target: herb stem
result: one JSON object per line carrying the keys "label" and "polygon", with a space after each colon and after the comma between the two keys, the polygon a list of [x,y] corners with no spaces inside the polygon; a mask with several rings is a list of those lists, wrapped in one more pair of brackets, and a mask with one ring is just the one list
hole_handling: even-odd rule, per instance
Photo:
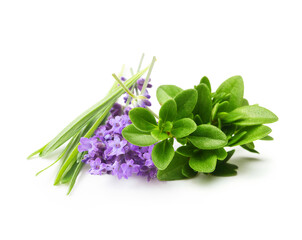
{"label": "herb stem", "polygon": [[138,68],[137,73],[139,72],[144,58],[144,53],[143,53],[140,60]]}
{"label": "herb stem", "polygon": [[156,60],[156,57],[154,56],[151,63],[150,67],[148,71],[147,76],[145,80],[144,84],[141,91],[141,95],[144,95],[146,89],[148,84],[149,80],[154,64]]}
{"label": "herb stem", "polygon": [[112,75],[115,79],[125,91],[127,93],[133,98],[136,98],[129,90],[123,83],[120,79],[120,78],[117,77],[116,74],[112,74]]}

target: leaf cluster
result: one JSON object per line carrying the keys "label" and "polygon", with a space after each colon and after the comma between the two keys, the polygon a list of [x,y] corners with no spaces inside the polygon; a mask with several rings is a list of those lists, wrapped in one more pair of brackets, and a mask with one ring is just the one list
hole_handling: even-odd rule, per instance
{"label": "leaf cluster", "polygon": [[[159,170],[157,176],[159,180],[175,180],[195,177],[199,172],[219,176],[229,176],[236,175],[237,166],[228,163],[235,150],[227,152],[224,148],[238,146],[248,151],[258,153],[255,149],[254,140],[273,140],[268,134],[272,131],[266,124],[272,123],[278,120],[277,116],[269,110],[258,105],[250,105],[244,97],[244,84],[241,76],[234,76],[223,82],[216,91],[212,92],[210,81],[207,77],[203,77],[197,86],[191,89],[184,90],[174,85],[162,85],[157,90],[157,99],[161,105],[158,121],[149,109],[141,108],[134,108],[129,113],[132,124],[123,129],[123,137],[132,144],[140,146],[149,146],[155,144],[152,153],[152,160]],[[175,140],[182,145],[175,150],[173,146]]]}

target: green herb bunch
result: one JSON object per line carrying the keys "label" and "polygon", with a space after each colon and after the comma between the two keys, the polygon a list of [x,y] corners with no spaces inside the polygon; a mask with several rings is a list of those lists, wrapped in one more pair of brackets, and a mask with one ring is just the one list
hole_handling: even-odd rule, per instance
{"label": "green herb bunch", "polygon": [[[124,138],[131,143],[138,146],[149,146],[155,144],[152,153],[152,159],[155,165],[159,170],[157,176],[159,180],[174,180],[192,178],[200,172],[220,176],[236,175],[237,166],[228,163],[235,150],[226,151],[226,147],[240,146],[250,152],[258,153],[253,142],[257,140],[274,140],[269,135],[272,130],[266,124],[275,122],[279,119],[274,113],[258,105],[250,105],[244,97],[244,84],[241,76],[234,76],[222,83],[213,94],[208,77],[203,77],[198,85],[191,89],[184,90],[174,85],[162,85],[157,90],[157,99],[161,106],[158,116],[149,109],[143,108],[134,108],[129,113],[132,124],[123,129],[122,133]],[[173,146],[175,139],[181,146],[175,150]]]}

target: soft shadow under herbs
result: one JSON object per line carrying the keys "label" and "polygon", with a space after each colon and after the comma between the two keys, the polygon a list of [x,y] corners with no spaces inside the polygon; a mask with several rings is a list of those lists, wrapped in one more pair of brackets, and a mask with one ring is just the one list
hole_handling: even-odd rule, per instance
{"label": "soft shadow under herbs", "polygon": [[200,173],[195,179],[194,182],[200,184],[206,185],[215,183],[215,182],[219,181],[219,179],[227,177],[232,177],[237,175],[240,174],[240,175],[251,174],[251,165],[257,163],[255,162],[261,163],[263,159],[259,158],[251,157],[237,157],[233,159],[232,158],[232,162],[222,163],[223,162],[218,162],[216,169],[213,173],[205,174]]}

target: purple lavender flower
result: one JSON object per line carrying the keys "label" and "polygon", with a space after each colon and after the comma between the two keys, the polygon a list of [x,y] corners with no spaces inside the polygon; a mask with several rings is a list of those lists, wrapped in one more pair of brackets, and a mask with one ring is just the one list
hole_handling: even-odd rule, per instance
{"label": "purple lavender flower", "polygon": [[88,151],[88,155],[93,158],[98,150],[97,144],[98,142],[97,138],[95,137],[90,138],[90,139],[82,137],[80,140],[80,145],[78,146],[78,150],[79,152],[83,152]]}
{"label": "purple lavender flower", "polygon": [[118,135],[114,135],[114,139],[109,141],[108,141],[107,145],[108,147],[105,152],[106,155],[109,156],[118,156],[122,154],[125,154],[125,150],[124,147],[126,146],[127,142],[125,139],[122,139],[122,141]]}
{"label": "purple lavender flower", "polygon": [[123,110],[122,111],[122,107],[119,103],[115,103],[110,111],[112,117],[115,117],[122,114]]}
{"label": "purple lavender flower", "polygon": [[[145,80],[146,79],[142,78],[137,81],[137,86],[140,91],[141,91],[144,84]],[[149,80],[149,82],[148,82],[147,87],[147,88],[151,88],[152,86],[153,85],[149,83],[151,81],[150,77]]]}
{"label": "purple lavender flower", "polygon": [[121,164],[121,166],[120,166],[123,172],[123,177],[127,179],[131,176],[132,176],[133,173],[138,173],[140,168],[140,165],[136,164],[133,163],[135,162],[131,159],[132,160],[126,160],[126,163]]}
{"label": "purple lavender flower", "polygon": [[[101,126],[95,131],[95,135],[91,139],[83,138],[80,140],[80,144],[78,148],[79,152],[87,152],[82,161],[85,163],[90,165],[89,173],[93,175],[111,174],[117,176],[118,179],[125,178],[127,179],[134,174],[145,177],[149,180],[156,178],[157,173],[157,169],[153,163],[151,158],[151,154],[153,146],[147,147],[142,147],[136,146],[126,141],[121,134],[123,128],[132,123],[128,115],[131,108],[128,106],[124,108],[119,104],[114,104],[114,105],[110,112],[111,114],[108,118],[105,124]],[[144,95],[147,99],[143,99],[148,102],[142,101],[141,106],[150,106],[148,99],[151,98],[147,90]],[[137,85],[138,89],[141,89],[144,79],[140,79]],[[151,88],[151,83],[147,85]]]}

